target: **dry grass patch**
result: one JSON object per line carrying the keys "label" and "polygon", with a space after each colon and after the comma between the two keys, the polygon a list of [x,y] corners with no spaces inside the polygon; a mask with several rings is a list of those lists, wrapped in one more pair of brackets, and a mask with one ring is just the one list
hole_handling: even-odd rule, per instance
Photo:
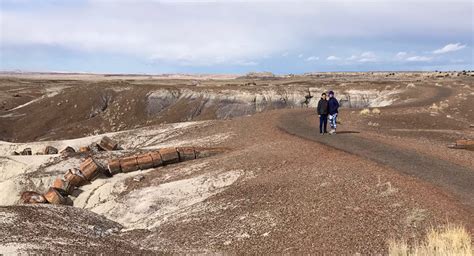
{"label": "dry grass patch", "polygon": [[424,241],[420,242],[416,242],[413,246],[409,245],[405,240],[389,240],[389,256],[439,256],[443,255],[458,256],[472,256],[473,254],[471,243],[471,236],[464,227],[451,224],[449,224],[439,229],[432,228],[426,236]]}

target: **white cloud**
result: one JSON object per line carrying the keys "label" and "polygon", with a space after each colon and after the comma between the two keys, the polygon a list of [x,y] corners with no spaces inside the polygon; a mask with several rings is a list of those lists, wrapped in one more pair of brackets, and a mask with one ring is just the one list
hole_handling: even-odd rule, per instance
{"label": "white cloud", "polygon": [[368,51],[366,52],[364,52],[359,55],[351,55],[350,57],[346,58],[347,61],[351,61],[366,62],[373,62],[377,61],[377,57],[374,52]]}
{"label": "white cloud", "polygon": [[330,56],[326,58],[328,59],[327,60],[333,61],[340,60],[340,58],[336,56]]}
{"label": "white cloud", "polygon": [[307,58],[306,57],[306,61],[312,61],[319,60],[319,57],[315,56],[311,56]]}
{"label": "white cloud", "polygon": [[407,56],[407,52],[400,51],[402,52],[398,52],[395,57],[399,59],[402,59],[406,57]]}
{"label": "white cloud", "polygon": [[433,51],[434,54],[442,54],[457,51],[462,49],[466,47],[466,45],[462,45],[459,43],[450,43],[452,44],[448,44],[441,48]]}
{"label": "white cloud", "polygon": [[347,58],[346,60],[356,60],[358,57],[359,56],[353,55],[352,56]]}
{"label": "white cloud", "polygon": [[302,58],[304,55],[303,54],[299,54],[298,57],[298,58]]}
{"label": "white cloud", "polygon": [[406,58],[406,61],[413,62],[424,62],[431,61],[432,59],[432,57],[422,56],[414,56]]}
{"label": "white cloud", "polygon": [[288,52],[284,52],[281,56],[284,57],[286,57],[290,54]]}
{"label": "white cloud", "polygon": [[360,59],[357,61],[362,62],[375,62],[377,59],[377,55],[376,57],[375,53],[368,51],[369,52],[365,52],[360,55]]}

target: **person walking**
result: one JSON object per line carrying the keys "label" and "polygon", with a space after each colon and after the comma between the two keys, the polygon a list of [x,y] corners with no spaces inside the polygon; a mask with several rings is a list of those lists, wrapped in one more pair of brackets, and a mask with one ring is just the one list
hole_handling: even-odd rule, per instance
{"label": "person walking", "polygon": [[331,132],[330,130],[329,134],[336,134],[337,123],[337,119],[339,104],[337,100],[334,95],[334,93],[333,91],[329,91],[328,96],[329,94],[328,107],[328,116],[331,128]]}
{"label": "person walking", "polygon": [[317,113],[319,117],[319,127],[320,135],[325,135],[323,134],[327,133],[327,128],[328,108],[328,102],[326,98],[326,93],[322,93],[321,98],[318,103],[317,109]]}

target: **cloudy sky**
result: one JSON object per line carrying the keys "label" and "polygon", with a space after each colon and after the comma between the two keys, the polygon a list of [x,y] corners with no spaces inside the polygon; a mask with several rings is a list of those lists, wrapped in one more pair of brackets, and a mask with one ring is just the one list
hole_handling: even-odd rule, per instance
{"label": "cloudy sky", "polygon": [[346,0],[284,1],[258,0],[252,1],[218,0],[212,1],[130,0],[0,0],[0,44],[0,70],[97,72],[102,73],[244,73],[250,71],[271,71],[277,73],[301,73],[313,71],[420,70],[452,70],[473,69],[473,25],[474,21],[473,4],[471,0]]}

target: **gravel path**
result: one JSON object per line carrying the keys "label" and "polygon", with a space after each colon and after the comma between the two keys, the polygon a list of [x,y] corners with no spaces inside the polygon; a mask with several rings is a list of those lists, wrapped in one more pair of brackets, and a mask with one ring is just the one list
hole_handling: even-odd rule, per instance
{"label": "gravel path", "polygon": [[474,180],[474,169],[460,166],[456,164],[429,156],[407,149],[401,149],[372,140],[357,136],[357,132],[349,131],[342,131],[338,134],[334,136],[327,135],[321,136],[317,133],[317,129],[315,125],[310,123],[309,119],[314,119],[314,113],[311,111],[300,112],[294,113],[289,113],[281,117],[279,127],[283,130],[291,134],[327,145],[340,150],[366,158],[375,162],[386,165],[402,173],[410,175],[441,187],[445,190],[456,195],[462,203],[470,207],[474,207],[474,192],[473,188]]}

